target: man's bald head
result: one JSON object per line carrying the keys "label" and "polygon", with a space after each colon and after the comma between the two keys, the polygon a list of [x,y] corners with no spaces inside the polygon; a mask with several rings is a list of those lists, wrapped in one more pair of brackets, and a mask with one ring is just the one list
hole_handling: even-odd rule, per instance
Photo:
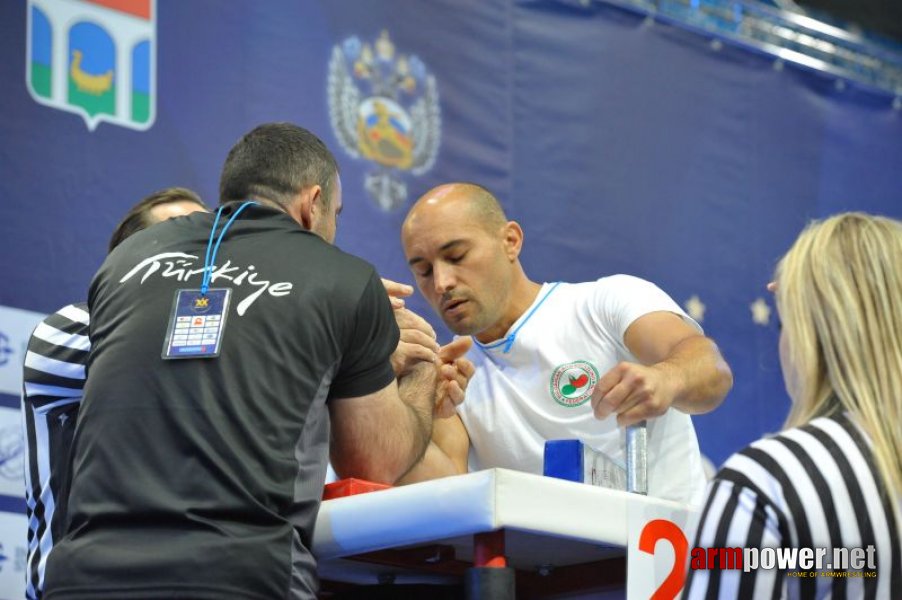
{"label": "man's bald head", "polygon": [[522,229],[514,221],[508,221],[497,199],[484,187],[470,183],[451,183],[436,187],[424,194],[412,207],[402,227],[401,236],[407,260],[422,294],[453,332],[464,335],[473,334],[482,342],[493,340],[511,325],[510,314],[519,308],[511,303],[519,301],[517,292],[527,281],[518,260],[523,238]]}
{"label": "man's bald head", "polygon": [[454,206],[465,213],[474,225],[478,225],[490,232],[495,232],[509,222],[499,202],[491,192],[484,187],[474,183],[464,182],[455,182],[441,185],[431,189],[421,196],[411,209],[403,225],[405,229],[414,222],[421,213],[430,211],[449,206]]}

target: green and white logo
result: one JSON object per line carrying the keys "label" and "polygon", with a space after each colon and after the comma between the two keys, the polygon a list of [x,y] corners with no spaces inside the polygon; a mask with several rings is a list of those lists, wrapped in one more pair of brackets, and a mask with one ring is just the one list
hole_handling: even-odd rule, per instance
{"label": "green and white logo", "polygon": [[592,364],[584,359],[559,365],[552,373],[550,383],[550,392],[553,399],[562,406],[569,407],[576,407],[582,405],[590,399],[599,377],[598,372]]}

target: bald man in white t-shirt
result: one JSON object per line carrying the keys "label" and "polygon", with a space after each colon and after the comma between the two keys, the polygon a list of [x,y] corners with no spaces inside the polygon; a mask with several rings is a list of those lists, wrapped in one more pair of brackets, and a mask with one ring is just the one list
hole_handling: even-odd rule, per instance
{"label": "bald man in white t-shirt", "polygon": [[402,227],[402,242],[419,290],[454,333],[474,336],[474,345],[467,357],[476,366],[462,403],[444,419],[435,420],[432,442],[422,462],[407,476],[409,482],[498,466],[541,474],[545,440],[575,438],[617,460],[624,459],[624,427],[646,420],[648,424],[648,494],[690,504],[700,501],[705,483],[696,435],[690,416],[716,409],[732,386],[732,373],[716,346],[667,294],[650,282],[622,274],[584,283],[539,283],[529,280],[518,259],[524,236],[519,224],[508,220],[491,192],[474,184],[452,183],[429,190],[411,209]]}

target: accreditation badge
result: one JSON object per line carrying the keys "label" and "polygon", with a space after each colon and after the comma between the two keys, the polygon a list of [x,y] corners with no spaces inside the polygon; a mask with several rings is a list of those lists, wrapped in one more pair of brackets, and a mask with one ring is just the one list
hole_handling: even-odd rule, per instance
{"label": "accreditation badge", "polygon": [[209,358],[219,357],[231,292],[228,288],[208,289],[205,294],[198,289],[181,289],[176,292],[162,353],[162,359]]}

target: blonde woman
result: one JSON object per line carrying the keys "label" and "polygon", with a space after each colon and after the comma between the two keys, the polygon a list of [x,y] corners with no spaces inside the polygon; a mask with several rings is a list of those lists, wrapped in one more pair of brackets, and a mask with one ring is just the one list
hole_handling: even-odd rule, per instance
{"label": "blonde woman", "polygon": [[745,569],[721,569],[728,564],[690,571],[685,588],[686,598],[902,598],[902,334],[902,222],[860,213],[845,213],[808,226],[778,265],[773,289],[782,323],[780,355],[787,390],[794,402],[784,432],[756,442],[727,460],[711,484],[693,547],[698,548],[812,548],[795,555],[806,563],[765,569],[760,565],[771,557],[760,551],[758,568],[749,568],[751,555],[745,554]]}

